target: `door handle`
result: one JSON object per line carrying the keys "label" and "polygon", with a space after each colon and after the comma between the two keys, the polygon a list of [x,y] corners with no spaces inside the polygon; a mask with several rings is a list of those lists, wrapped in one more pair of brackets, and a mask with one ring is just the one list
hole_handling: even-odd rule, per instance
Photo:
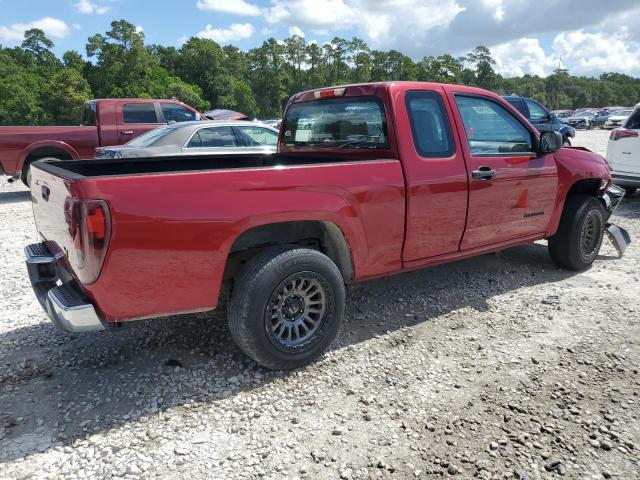
{"label": "door handle", "polygon": [[487,181],[493,179],[496,175],[496,171],[490,167],[482,166],[472,172],[472,178],[477,179],[483,181]]}
{"label": "door handle", "polygon": [[121,131],[121,134],[124,135],[132,135],[134,133],[133,130],[124,130],[126,131]]}

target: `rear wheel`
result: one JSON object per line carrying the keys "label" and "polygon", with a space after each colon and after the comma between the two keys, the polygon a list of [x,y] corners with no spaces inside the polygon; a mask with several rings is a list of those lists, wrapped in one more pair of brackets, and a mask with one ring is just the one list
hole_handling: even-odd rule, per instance
{"label": "rear wheel", "polygon": [[591,266],[597,257],[601,246],[605,227],[605,215],[599,200],[589,195],[572,195],[567,198],[558,231],[554,236],[549,238],[549,252],[553,261],[562,268],[578,271],[586,270]]}
{"label": "rear wheel", "polygon": [[239,348],[258,363],[272,369],[290,369],[302,366],[315,360],[325,351],[335,337],[340,327],[344,311],[345,293],[344,281],[336,265],[324,254],[311,249],[274,247],[263,252],[249,261],[236,283],[229,303],[228,320],[232,336]]}
{"label": "rear wheel", "polygon": [[25,186],[30,187],[31,181],[31,171],[30,167],[33,162],[39,160],[47,160],[58,161],[71,159],[71,156],[65,152],[60,152],[58,153],[48,154],[32,155],[25,160],[23,167],[22,172],[20,177]]}

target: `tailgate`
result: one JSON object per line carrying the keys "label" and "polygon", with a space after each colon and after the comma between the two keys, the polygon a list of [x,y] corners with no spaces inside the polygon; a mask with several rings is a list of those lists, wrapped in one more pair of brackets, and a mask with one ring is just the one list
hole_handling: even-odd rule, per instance
{"label": "tailgate", "polygon": [[75,180],[68,180],[51,173],[46,172],[40,169],[37,164],[32,164],[31,169],[31,194],[34,217],[37,229],[42,240],[46,243],[49,250],[53,255],[60,258],[69,269],[72,274],[77,270],[77,257],[70,231],[70,208],[73,198],[71,191],[74,187]]}

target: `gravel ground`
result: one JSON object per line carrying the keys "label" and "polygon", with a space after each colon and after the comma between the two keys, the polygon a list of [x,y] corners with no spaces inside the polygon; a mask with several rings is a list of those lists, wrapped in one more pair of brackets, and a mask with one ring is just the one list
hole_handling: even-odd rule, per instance
{"label": "gravel ground", "polygon": [[[578,275],[555,268],[541,243],[359,285],[350,290],[345,327],[335,348],[317,363],[293,373],[270,372],[255,365],[235,348],[221,318],[204,316],[142,322],[124,330],[74,336],[57,331],[47,320],[30,290],[23,263],[22,246],[37,239],[26,189],[0,182],[0,242],[3,254],[0,277],[0,478],[337,479],[479,478],[484,479],[615,478],[640,479],[640,344],[640,297],[638,293],[640,248],[634,243],[621,261],[607,244],[592,270]],[[617,221],[640,239],[640,195],[621,206]],[[603,152],[608,132],[579,132],[575,143]]]}

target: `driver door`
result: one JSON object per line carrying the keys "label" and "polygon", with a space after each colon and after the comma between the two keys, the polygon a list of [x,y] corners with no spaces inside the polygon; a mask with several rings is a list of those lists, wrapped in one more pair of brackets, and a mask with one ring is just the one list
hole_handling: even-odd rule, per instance
{"label": "driver door", "polygon": [[457,124],[464,126],[463,148],[468,171],[469,189],[469,203],[466,226],[461,245],[461,251],[488,246],[521,238],[544,234],[553,210],[557,189],[557,169],[553,154],[539,156],[535,151],[535,135],[533,131],[501,103],[491,97],[457,94],[453,96],[457,107]]}

